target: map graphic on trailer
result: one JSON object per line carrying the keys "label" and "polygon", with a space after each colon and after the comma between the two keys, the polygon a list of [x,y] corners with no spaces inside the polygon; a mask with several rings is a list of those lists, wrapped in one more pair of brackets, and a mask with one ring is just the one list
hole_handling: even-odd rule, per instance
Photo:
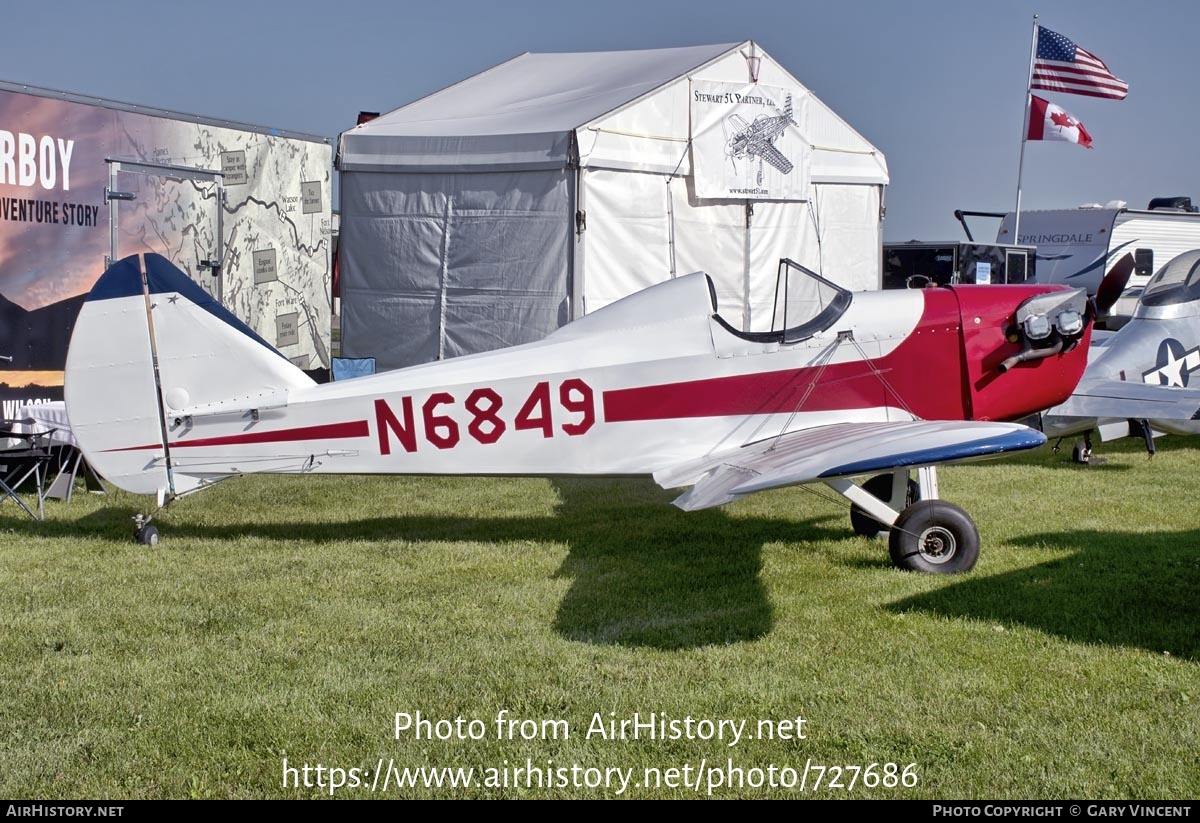
{"label": "map graphic on trailer", "polygon": [[[109,254],[109,213],[103,193],[109,182],[107,158],[225,171],[223,304],[302,369],[329,366],[331,146],[326,142],[151,114],[16,91],[0,90],[0,355],[13,357],[12,364],[0,360],[0,382],[15,390],[28,370],[40,387],[60,381],[73,319]],[[215,278],[200,262],[217,256],[216,194],[213,183],[121,172],[116,188],[136,195],[132,202],[119,202],[118,257],[151,250],[171,259],[211,294],[218,293]],[[276,318],[292,315],[295,321],[281,334]]]}

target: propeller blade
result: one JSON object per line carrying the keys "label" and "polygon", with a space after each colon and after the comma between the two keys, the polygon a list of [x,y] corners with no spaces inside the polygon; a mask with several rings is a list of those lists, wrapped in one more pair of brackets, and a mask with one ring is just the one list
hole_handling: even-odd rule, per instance
{"label": "propeller blade", "polygon": [[1106,314],[1116,302],[1124,291],[1135,268],[1134,256],[1127,252],[1104,277],[1096,291],[1095,298],[1097,309],[1101,314]]}

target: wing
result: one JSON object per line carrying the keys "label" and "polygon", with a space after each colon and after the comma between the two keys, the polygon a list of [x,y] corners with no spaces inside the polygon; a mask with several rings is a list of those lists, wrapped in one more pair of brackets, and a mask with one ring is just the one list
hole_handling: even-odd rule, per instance
{"label": "wing", "polygon": [[757,153],[768,163],[782,173],[787,174],[793,169],[793,164],[777,149],[772,145],[768,145],[763,146]]}
{"label": "wing", "polygon": [[745,495],[767,489],[902,468],[962,462],[1040,446],[1047,440],[1042,434],[1019,424],[963,421],[910,421],[896,422],[838,424],[790,433],[656,472],[653,477],[663,488],[693,486],[673,503],[686,511],[724,504]]}
{"label": "wing", "polygon": [[1177,420],[1200,420],[1200,390],[1110,379],[1084,379],[1077,387],[1074,393],[1063,404],[1048,411],[1049,416],[1097,418],[1119,418]]}

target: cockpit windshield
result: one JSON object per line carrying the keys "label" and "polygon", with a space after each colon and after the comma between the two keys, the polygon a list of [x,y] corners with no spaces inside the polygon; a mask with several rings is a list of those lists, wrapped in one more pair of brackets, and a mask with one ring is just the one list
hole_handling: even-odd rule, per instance
{"label": "cockpit windshield", "polygon": [[818,275],[800,264],[785,258],[780,261],[778,272],[772,330],[781,333],[783,342],[792,342],[804,339],[826,328],[838,319],[850,304],[851,293]]}
{"label": "cockpit windshield", "polygon": [[760,342],[794,343],[808,338],[832,326],[851,304],[852,296],[851,292],[829,281],[802,265],[785,258],[779,261],[771,331],[757,332],[739,331],[717,314],[714,318],[729,331],[740,338]]}
{"label": "cockpit windshield", "polygon": [[1155,273],[1147,284],[1141,297],[1142,304],[1148,306],[1162,306],[1175,305],[1200,299],[1200,249],[1183,253],[1170,260]]}

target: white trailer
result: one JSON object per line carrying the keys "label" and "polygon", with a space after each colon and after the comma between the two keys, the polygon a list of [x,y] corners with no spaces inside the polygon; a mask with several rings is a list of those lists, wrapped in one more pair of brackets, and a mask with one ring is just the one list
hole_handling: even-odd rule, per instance
{"label": "white trailer", "polygon": [[1036,282],[1057,283],[1084,287],[1093,295],[1103,278],[1126,253],[1134,254],[1135,270],[1124,294],[1111,311],[1116,318],[1128,317],[1149,278],[1156,270],[1181,253],[1200,248],[1200,214],[1185,196],[1152,199],[1147,209],[1129,209],[1123,200],[1103,205],[1087,205],[1072,209],[1022,211],[1019,240],[1013,240],[1014,212],[1004,215],[996,242],[1036,246]]}
{"label": "white trailer", "polygon": [[62,398],[63,367],[71,328],[86,295],[110,259],[148,250],[169,258],[253,330],[301,368],[318,371],[329,367],[331,295],[330,224],[332,148],[330,139],[0,81],[0,358],[0,395],[6,417],[23,402]]}

